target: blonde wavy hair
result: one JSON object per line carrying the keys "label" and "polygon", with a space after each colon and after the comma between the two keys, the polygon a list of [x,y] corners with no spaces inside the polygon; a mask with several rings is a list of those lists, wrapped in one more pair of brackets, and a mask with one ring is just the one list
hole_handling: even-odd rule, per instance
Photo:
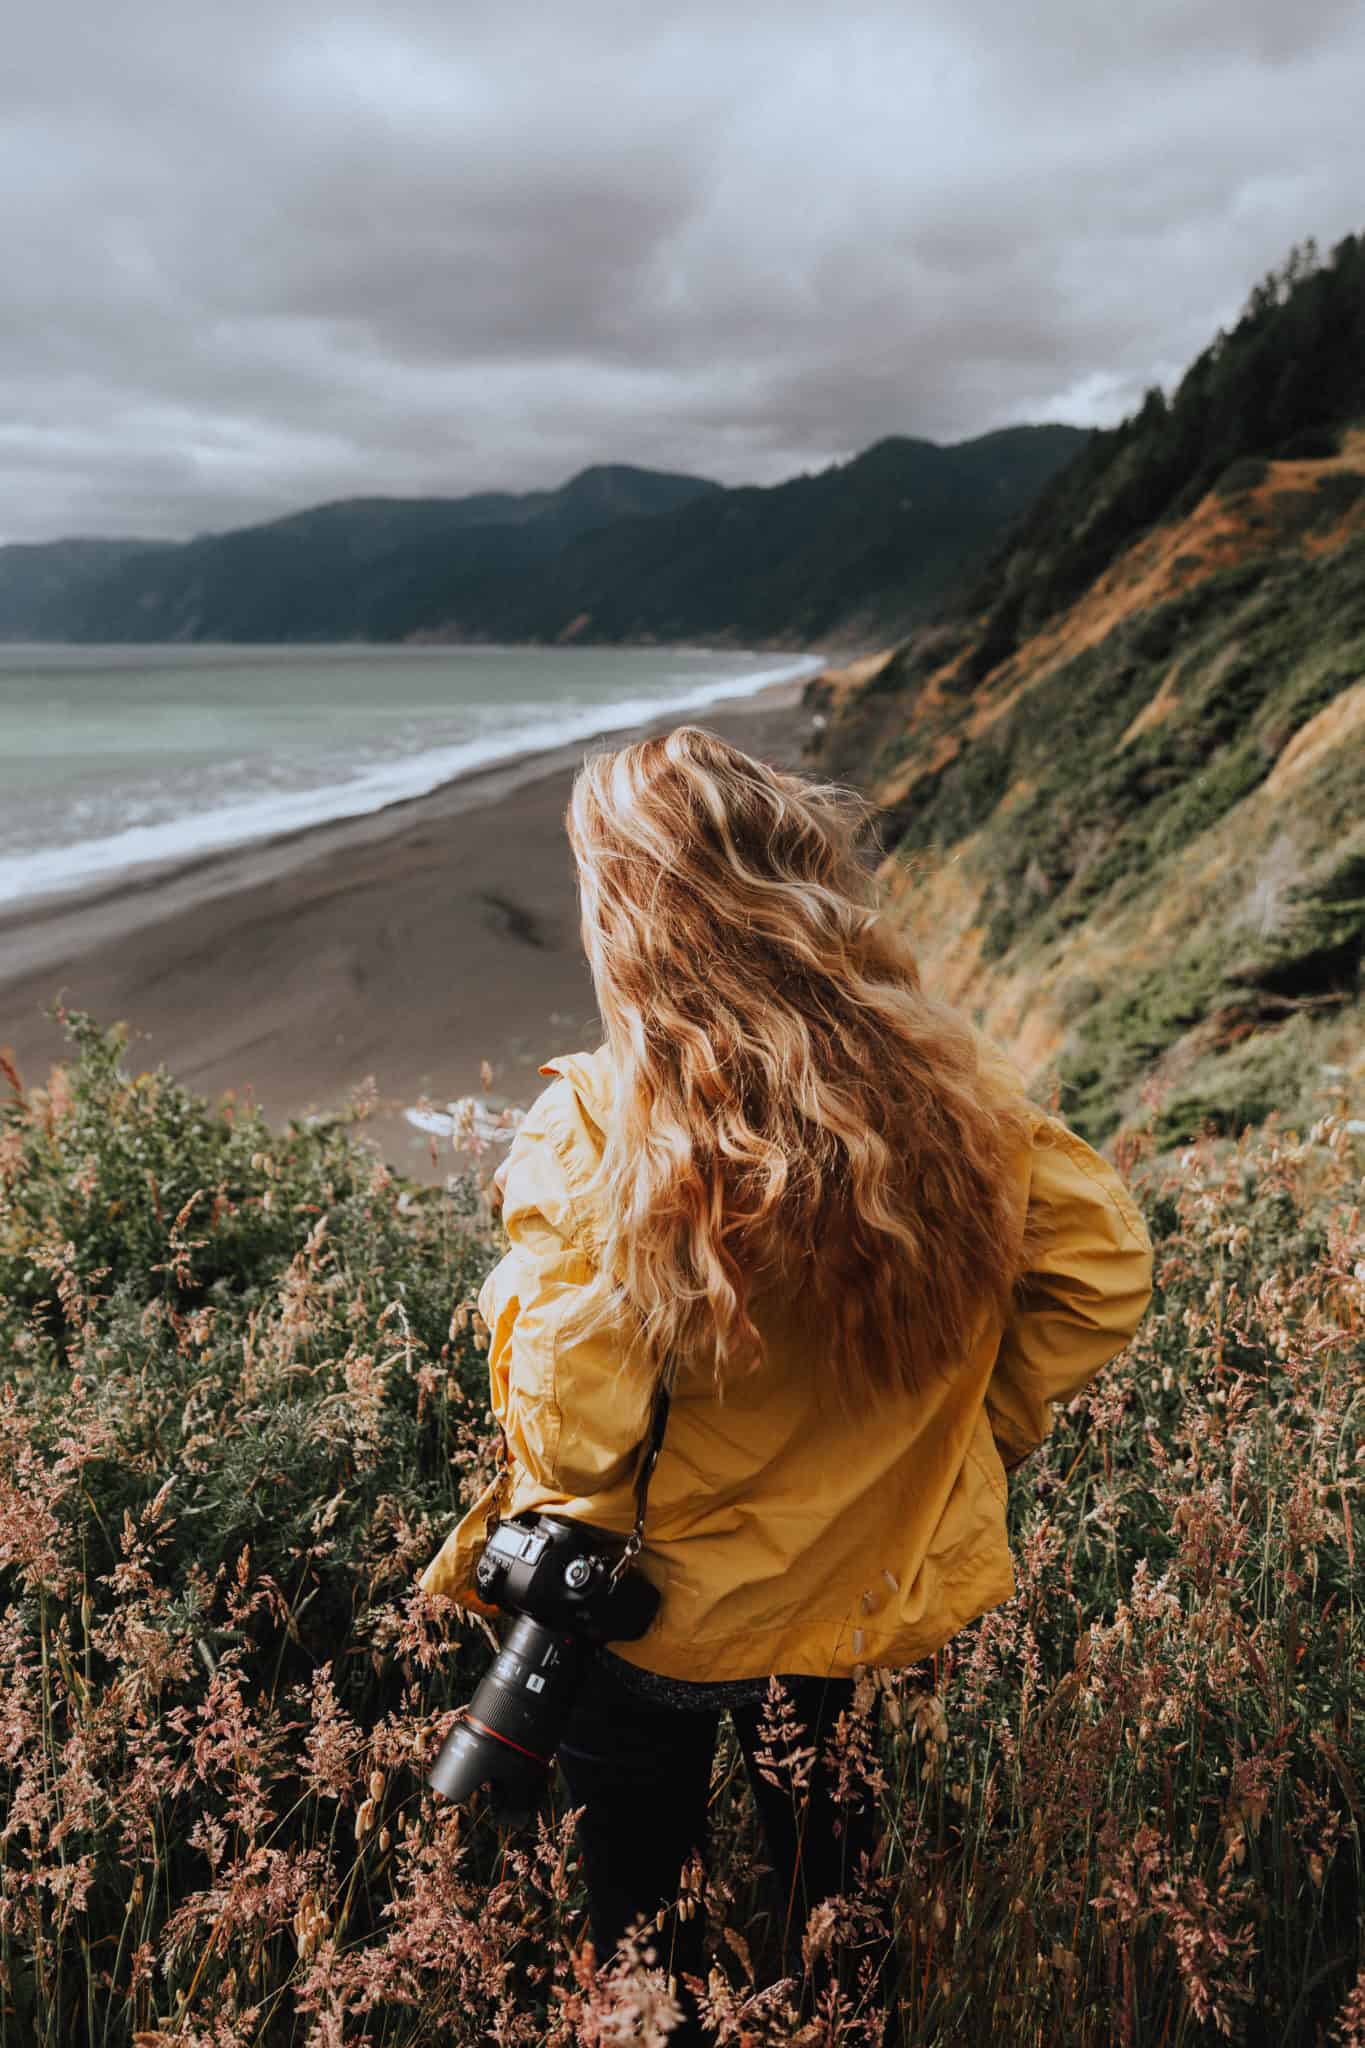
{"label": "blonde wavy hair", "polygon": [[909,944],[878,907],[876,883],[857,850],[875,814],[855,790],[778,771],[696,724],[682,724],[668,733],[586,759],[577,773],[565,820],[578,874],[581,931],[617,1083],[593,1190],[606,1223],[599,1274],[571,1319],[581,1336],[610,1320],[628,1332],[626,1352],[672,1383],[682,1357],[712,1372],[722,1395],[726,1378],[762,1361],[767,1347],[750,1308],[766,1286],[798,1290],[804,1313],[823,1328],[833,1390],[847,1408],[951,1370],[986,1308],[1003,1311],[1019,1274],[1020,1226],[1007,1170],[1032,1129],[1023,1092],[982,1062],[987,1044],[963,1015],[925,991]]}

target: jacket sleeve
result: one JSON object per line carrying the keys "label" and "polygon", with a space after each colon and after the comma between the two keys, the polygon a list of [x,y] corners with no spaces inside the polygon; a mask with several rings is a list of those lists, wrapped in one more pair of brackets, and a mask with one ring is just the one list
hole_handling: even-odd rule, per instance
{"label": "jacket sleeve", "polygon": [[596,1279],[597,1269],[564,1159],[565,1136],[541,1106],[567,1083],[557,1083],[527,1115],[509,1151],[502,1213],[511,1248],[483,1283],[477,1303],[489,1331],[490,1404],[506,1435],[510,1458],[540,1487],[567,1500],[593,1497],[631,1474],[649,1421],[649,1390],[642,1372],[623,1371],[621,1335],[610,1326],[584,1339],[561,1334],[566,1317]]}
{"label": "jacket sleeve", "polygon": [[1042,1117],[1034,1134],[1027,1228],[1039,1249],[1032,1255],[1005,1326],[984,1405],[1006,1470],[1028,1456],[1053,1429],[1053,1404],[1070,1400],[1128,1342],[1142,1319],[1152,1292],[1152,1248],[1144,1220],[1116,1171],[1057,1117]]}

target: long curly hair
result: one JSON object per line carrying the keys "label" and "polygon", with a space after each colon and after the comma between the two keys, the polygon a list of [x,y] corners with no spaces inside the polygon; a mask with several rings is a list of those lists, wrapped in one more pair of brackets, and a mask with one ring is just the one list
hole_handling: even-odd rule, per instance
{"label": "long curly hair", "polygon": [[878,908],[877,885],[858,848],[875,830],[873,808],[852,789],[779,771],[693,723],[585,760],[576,775],[565,821],[577,869],[581,931],[617,1084],[592,1191],[605,1222],[598,1276],[565,1327],[583,1335],[610,1320],[627,1333],[625,1352],[671,1382],[683,1357],[724,1383],[767,1355],[751,1306],[765,1289],[797,1290],[806,1315],[823,1329],[833,1391],[847,1409],[953,1369],[984,1311],[1004,1309],[1019,1274],[1022,1221],[1009,1167],[1032,1130],[1023,1090],[966,1017],[924,990],[909,943]]}

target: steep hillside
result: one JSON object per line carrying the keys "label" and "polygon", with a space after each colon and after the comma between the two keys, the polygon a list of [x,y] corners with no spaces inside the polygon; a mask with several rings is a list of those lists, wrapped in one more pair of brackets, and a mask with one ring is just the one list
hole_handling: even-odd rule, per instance
{"label": "steep hillside", "polygon": [[[810,688],[828,718],[817,758],[824,772],[869,780],[880,805],[887,894],[914,935],[927,975],[1013,1048],[1038,1086],[1059,1085],[1062,1109],[1092,1138],[1151,1112],[1159,1139],[1174,1144],[1207,1124],[1229,1133],[1277,1106],[1302,1115],[1365,1082],[1360,985],[1365,896],[1365,350],[1351,358],[1340,346],[1365,333],[1365,248],[1353,239],[1320,271],[1297,256],[1255,293],[1243,322],[1215,351],[1226,382],[1212,387],[1202,357],[1169,407],[1150,398],[1139,419],[1094,444],[1055,483],[977,596],[877,662]],[[1315,420],[1235,404],[1245,439],[1232,446],[1219,423],[1228,391],[1292,385]],[[1216,449],[1189,479],[1165,466],[1171,436]],[[1343,418],[1322,419],[1324,390]]]}
{"label": "steep hillside", "polygon": [[617,467],[589,469],[555,492],[439,500],[352,500],[181,545],[53,543],[51,548],[0,549],[0,637],[103,641],[198,640],[255,642],[434,639],[476,641],[715,641],[799,645],[840,632],[847,638],[909,628],[980,562],[1086,437],[1073,428],[1015,428],[951,448],[906,439],[884,441],[850,463],[770,489],[725,489],[699,479]]}

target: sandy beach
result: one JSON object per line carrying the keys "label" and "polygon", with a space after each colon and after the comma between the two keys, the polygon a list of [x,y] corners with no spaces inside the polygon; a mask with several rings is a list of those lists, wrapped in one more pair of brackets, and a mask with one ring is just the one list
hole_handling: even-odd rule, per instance
{"label": "sandy beach", "polygon": [[[127,1061],[132,1072],[162,1064],[199,1094],[254,1099],[272,1120],[336,1107],[371,1080],[378,1095],[367,1129],[393,1167],[419,1178],[442,1178],[456,1162],[448,1144],[414,1129],[404,1111],[474,1093],[526,1105],[545,1084],[536,1068],[552,1054],[597,1045],[601,1027],[579,940],[574,872],[563,823],[573,773],[586,753],[680,723],[675,715],[472,774],[406,804],[137,877],[74,899],[43,899],[0,917],[0,1036],[27,1081],[41,1080],[66,1043],[46,1010],[55,999],[131,1030]],[[807,684],[798,679],[697,715],[695,720],[776,765],[799,769],[810,717],[800,706]],[[479,1073],[486,1059],[494,1077],[486,1090]]]}

